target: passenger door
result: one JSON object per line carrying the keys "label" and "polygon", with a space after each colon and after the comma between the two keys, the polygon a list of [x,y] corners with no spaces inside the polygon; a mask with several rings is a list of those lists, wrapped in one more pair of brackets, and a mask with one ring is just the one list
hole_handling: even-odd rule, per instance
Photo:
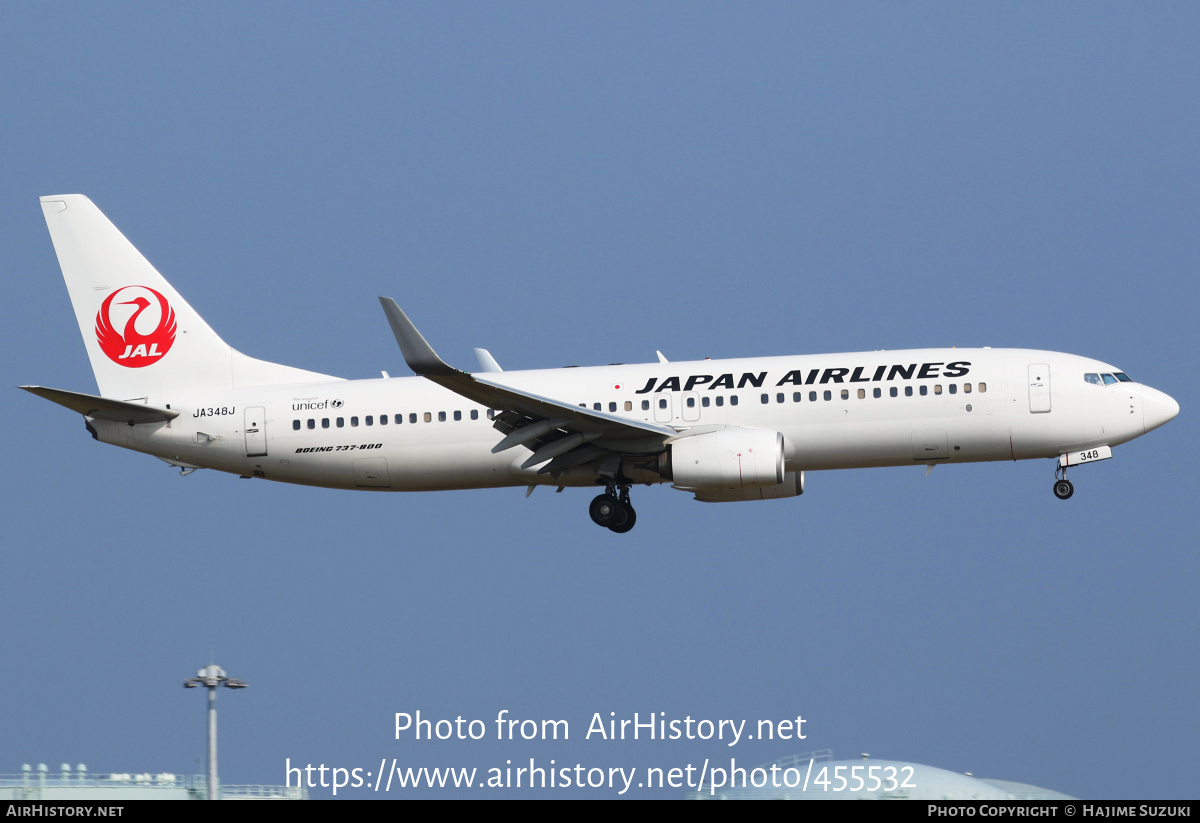
{"label": "passenger door", "polygon": [[1034,413],[1047,413],[1051,411],[1051,397],[1050,370],[1048,364],[1030,364],[1028,370],[1029,412]]}
{"label": "passenger door", "polygon": [[246,453],[247,457],[267,456],[267,443],[265,431],[265,407],[247,407],[244,412],[244,430]]}

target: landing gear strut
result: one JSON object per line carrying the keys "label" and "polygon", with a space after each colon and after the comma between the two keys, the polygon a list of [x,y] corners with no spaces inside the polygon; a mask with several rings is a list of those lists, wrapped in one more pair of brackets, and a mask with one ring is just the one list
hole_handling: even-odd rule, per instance
{"label": "landing gear strut", "polygon": [[1058,499],[1065,500],[1070,498],[1073,494],[1074,489],[1072,484],[1066,477],[1066,472],[1065,468],[1057,468],[1055,473],[1056,479],[1053,489],[1055,495]]}
{"label": "landing gear strut", "polygon": [[636,513],[631,504],[630,499],[628,486],[622,486],[619,498],[619,503],[625,515],[623,522],[608,526],[613,532],[621,534],[629,532],[633,528],[636,523]]}
{"label": "landing gear strut", "polygon": [[631,530],[636,522],[636,514],[631,504],[628,485],[617,486],[610,483],[604,493],[594,498],[589,507],[589,514],[595,523],[616,533],[625,533]]}

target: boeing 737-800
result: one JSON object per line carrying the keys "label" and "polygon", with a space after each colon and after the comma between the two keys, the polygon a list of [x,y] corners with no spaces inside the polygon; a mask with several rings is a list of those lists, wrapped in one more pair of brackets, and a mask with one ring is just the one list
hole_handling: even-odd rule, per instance
{"label": "boeing 737-800", "polygon": [[404,358],[417,377],[347,380],[254,359],[228,346],[96,207],[82,194],[41,197],[42,207],[98,385],[99,396],[36,386],[22,388],[82,414],[94,439],[156,456],[186,473],[206,467],[243,476],[343,489],[418,491],[538,485],[603,488],[589,508],[593,521],[616,532],[628,532],[637,520],[628,492],[633,484],[669,483],[709,503],[796,497],[804,491],[805,471],[1043,458],[1056,458],[1054,493],[1064,500],[1074,493],[1067,468],[1111,457],[1113,448],[1172,420],[1180,407],[1170,396],[1135,381],[1111,365],[1076,355],[1020,349],[933,349],[678,362],[563,369],[503,371],[485,350],[476,350],[481,370],[470,374],[445,364],[392,299],[379,298]]}

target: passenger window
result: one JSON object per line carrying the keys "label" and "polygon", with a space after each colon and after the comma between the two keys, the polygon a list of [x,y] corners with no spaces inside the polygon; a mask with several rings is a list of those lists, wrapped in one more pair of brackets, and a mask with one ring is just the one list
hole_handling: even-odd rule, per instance
{"label": "passenger window", "polygon": [[432,412],[424,412],[423,415],[423,421],[426,423],[432,422]]}
{"label": "passenger window", "polygon": [[776,403],[782,403],[785,401],[785,397],[784,393],[777,393],[776,398]]}
{"label": "passenger window", "polygon": [[985,393],[987,390],[987,384],[983,382],[978,384],[978,391],[981,393]]}
{"label": "passenger window", "polygon": [[394,414],[394,421],[396,425],[401,425],[404,419],[402,414]]}
{"label": "passenger window", "polygon": [[373,424],[373,416],[366,416],[364,421],[366,426],[372,426]]}
{"label": "passenger window", "polygon": [[307,428],[311,430],[315,428],[315,420],[313,419],[308,419],[307,422]]}
{"label": "passenger window", "polygon": [[648,400],[641,400],[641,407],[643,411],[650,409],[650,405]]}
{"label": "passenger window", "polygon": [[602,408],[602,404],[596,401],[593,405],[593,410],[597,411],[601,411]]}
{"label": "passenger window", "polygon": [[738,405],[738,396],[735,395],[730,397],[730,406],[734,406]]}
{"label": "passenger window", "polygon": [[688,397],[686,400],[686,404],[688,408],[695,408],[695,397]]}
{"label": "passenger window", "polygon": [[701,403],[702,407],[707,408],[710,406],[710,396],[703,396],[701,399]]}
{"label": "passenger window", "polygon": [[617,412],[617,402],[609,402],[608,407],[609,412]]}
{"label": "passenger window", "polygon": [[439,422],[445,422],[447,419],[447,415],[445,411],[439,411],[438,418]]}
{"label": "passenger window", "polygon": [[489,409],[487,413],[487,416],[489,420],[493,420],[495,416],[495,410],[491,409]]}
{"label": "passenger window", "polygon": [[963,389],[963,393],[972,393],[972,383],[965,383]]}
{"label": "passenger window", "polygon": [[898,397],[898,388],[893,386],[889,389],[889,393],[891,397]]}
{"label": "passenger window", "polygon": [[1092,384],[1099,385],[1103,385],[1098,373],[1088,373],[1084,375],[1085,382]]}
{"label": "passenger window", "polygon": [[389,421],[387,415],[380,415],[379,420],[380,425],[387,425]]}
{"label": "passenger window", "polygon": [[626,412],[632,411],[633,406],[631,401],[624,401],[623,408]]}
{"label": "passenger window", "polygon": [[415,413],[410,413],[409,418],[409,423],[415,424],[418,420],[418,415]]}
{"label": "passenger window", "polygon": [[477,409],[472,409],[470,412],[470,420],[478,420],[479,416],[479,413]]}
{"label": "passenger window", "polygon": [[919,392],[921,396],[926,396],[928,393],[928,387],[923,385],[919,387]]}
{"label": "passenger window", "polygon": [[942,395],[942,386],[939,384],[934,384],[934,395]]}
{"label": "passenger window", "polygon": [[297,419],[293,421],[293,429],[296,430],[300,430],[301,428],[301,420]]}
{"label": "passenger window", "polygon": [[905,396],[911,397],[913,395],[913,391],[912,386],[905,386]]}
{"label": "passenger window", "polygon": [[761,395],[761,403],[764,404],[768,404],[769,402],[769,395],[765,393]]}
{"label": "passenger window", "polygon": [[329,428],[329,419],[327,418],[323,418],[321,422],[322,428],[326,429]]}
{"label": "passenger window", "polygon": [[845,400],[849,398],[849,393],[848,389],[842,389],[840,392],[840,399]]}
{"label": "passenger window", "polygon": [[880,398],[882,394],[881,388],[877,387],[873,389],[873,398]]}
{"label": "passenger window", "polygon": [[338,428],[344,427],[344,418],[338,417],[335,422]]}
{"label": "passenger window", "polygon": [[857,395],[858,399],[865,399],[866,395],[865,390],[866,389],[860,388],[857,391]]}
{"label": "passenger window", "polygon": [[832,399],[832,392],[829,390],[825,390],[823,393],[824,400],[828,401]]}
{"label": "passenger window", "polygon": [[715,398],[716,406],[720,407],[724,405],[724,396],[718,396]]}
{"label": "passenger window", "polygon": [[356,416],[352,416],[350,420],[351,420],[351,426],[356,428],[359,424],[359,418]]}
{"label": "passenger window", "polygon": [[658,405],[659,409],[666,409],[668,406],[668,401],[664,396],[663,398],[659,398]]}
{"label": "passenger window", "polygon": [[462,413],[459,409],[453,412],[453,419],[456,421],[462,421]]}
{"label": "passenger window", "polygon": [[809,400],[812,401],[816,401],[817,399],[817,392],[815,391],[810,391],[809,396]]}
{"label": "passenger window", "polygon": [[957,384],[949,384],[948,389],[950,394],[952,395],[957,393]]}

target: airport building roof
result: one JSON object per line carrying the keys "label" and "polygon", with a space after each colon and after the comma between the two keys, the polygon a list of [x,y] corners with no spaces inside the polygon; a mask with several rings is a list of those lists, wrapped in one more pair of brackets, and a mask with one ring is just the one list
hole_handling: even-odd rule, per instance
{"label": "airport building roof", "polygon": [[762,799],[878,800],[895,799],[920,800],[1067,800],[1076,799],[1066,794],[1018,782],[978,778],[969,773],[959,773],[931,766],[901,761],[875,759],[865,755],[855,760],[833,760],[830,749],[790,756],[733,773],[715,771],[698,791],[688,792],[689,799],[705,800]]}
{"label": "airport building roof", "polygon": [[[208,800],[207,776],[202,775],[178,775],[171,773],[90,773],[83,764],[73,768],[68,764],[62,764],[57,772],[51,772],[44,763],[35,767],[25,764],[18,775],[0,775],[0,800],[19,801],[63,801],[98,800],[103,802],[133,800]],[[222,784],[219,791],[221,800],[308,800],[307,788],[272,785],[246,785]]]}

